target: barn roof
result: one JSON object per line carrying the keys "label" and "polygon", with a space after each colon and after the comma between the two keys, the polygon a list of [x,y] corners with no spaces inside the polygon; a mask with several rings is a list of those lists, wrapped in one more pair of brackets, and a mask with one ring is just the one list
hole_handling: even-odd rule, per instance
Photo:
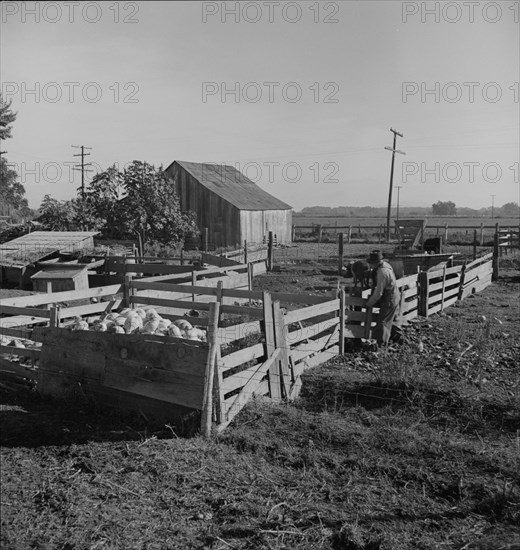
{"label": "barn roof", "polygon": [[288,210],[292,207],[266,192],[243,174],[232,166],[181,161],[175,161],[171,166],[177,164],[193,176],[203,186],[236,207],[241,210]]}

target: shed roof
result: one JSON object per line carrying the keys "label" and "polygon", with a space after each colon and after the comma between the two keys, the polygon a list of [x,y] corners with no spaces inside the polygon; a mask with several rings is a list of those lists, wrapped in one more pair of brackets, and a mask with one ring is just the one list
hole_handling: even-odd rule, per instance
{"label": "shed roof", "polygon": [[58,280],[56,279],[74,279],[83,273],[86,270],[86,266],[84,269],[72,270],[65,269],[63,270],[54,270],[50,271],[44,270],[37,272],[35,275],[31,276],[31,279]]}
{"label": "shed roof", "polygon": [[0,245],[0,264],[6,266],[22,266],[39,260],[59,251],[70,251],[83,248],[85,241],[98,234],[100,232],[61,231],[34,231]]}
{"label": "shed roof", "polygon": [[198,163],[182,161],[175,161],[170,167],[177,164],[193,176],[203,186],[236,207],[241,210],[288,210],[292,207],[266,192],[238,170],[232,166],[220,164]]}

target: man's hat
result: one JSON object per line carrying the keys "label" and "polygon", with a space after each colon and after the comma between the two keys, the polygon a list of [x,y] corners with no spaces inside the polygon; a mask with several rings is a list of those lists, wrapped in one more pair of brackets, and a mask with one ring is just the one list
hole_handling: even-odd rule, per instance
{"label": "man's hat", "polygon": [[383,262],[383,255],[381,251],[379,250],[375,250],[370,253],[370,254],[367,259],[368,264],[379,264],[382,260]]}

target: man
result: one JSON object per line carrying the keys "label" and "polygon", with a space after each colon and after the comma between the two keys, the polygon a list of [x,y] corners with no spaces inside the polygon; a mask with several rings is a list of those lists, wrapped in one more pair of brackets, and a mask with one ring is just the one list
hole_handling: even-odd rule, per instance
{"label": "man", "polygon": [[392,267],[389,263],[384,261],[381,251],[375,250],[368,256],[367,261],[374,271],[375,287],[371,295],[366,302],[366,307],[379,307],[380,310],[374,336],[379,346],[387,346],[391,338],[399,343],[402,339],[399,316],[400,292],[397,287],[396,278]]}

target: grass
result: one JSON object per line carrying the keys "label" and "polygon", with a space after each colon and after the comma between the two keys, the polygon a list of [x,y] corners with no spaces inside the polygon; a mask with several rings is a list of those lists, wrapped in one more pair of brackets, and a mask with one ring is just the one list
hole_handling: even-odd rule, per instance
{"label": "grass", "polygon": [[[1,547],[8,549],[241,549],[414,550],[419,549],[492,550],[520,548],[520,349],[516,330],[520,322],[518,276],[513,271],[495,285],[436,316],[413,323],[406,329],[406,344],[396,353],[352,352],[305,373],[301,397],[293,403],[276,404],[255,398],[222,435],[209,439],[181,437],[177,426],[152,425],[139,415],[123,415],[104,409],[42,399],[27,390],[1,390]],[[267,274],[254,283],[270,290],[301,290],[319,282],[319,270],[294,273]]]}

